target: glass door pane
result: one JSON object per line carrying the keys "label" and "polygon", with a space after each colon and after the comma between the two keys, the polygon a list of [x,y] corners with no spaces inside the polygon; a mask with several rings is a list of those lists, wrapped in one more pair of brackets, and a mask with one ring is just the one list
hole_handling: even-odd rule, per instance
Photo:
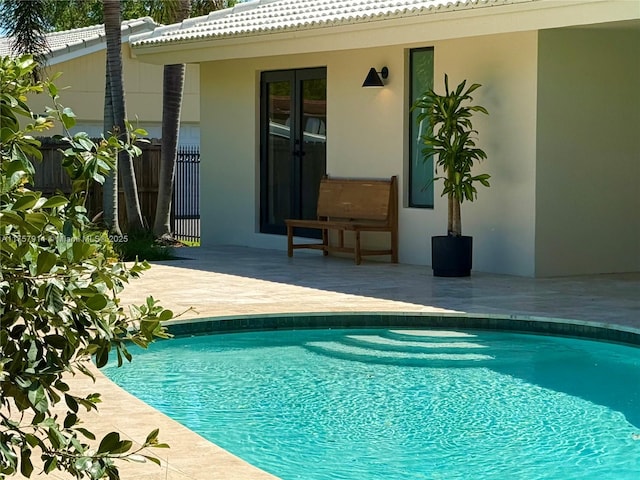
{"label": "glass door pane", "polygon": [[291,194],[292,180],[292,161],[290,140],[291,140],[290,130],[292,121],[291,115],[292,111],[292,84],[287,80],[268,83],[268,104],[269,132],[267,138],[267,169],[268,181],[266,186],[269,193],[268,198],[267,216],[269,224],[282,224],[285,218],[290,218],[292,213]]}
{"label": "glass door pane", "polygon": [[[266,233],[286,234],[284,219],[289,218],[315,219],[319,183],[326,170],[326,68],[266,72],[262,74],[261,96],[261,220],[260,231]],[[313,230],[308,232],[295,232],[300,235],[317,237],[321,232]]]}
{"label": "glass door pane", "polygon": [[300,218],[307,219],[316,219],[318,189],[320,181],[326,170],[326,78],[302,80],[302,104],[301,125],[303,129],[302,136],[302,145],[300,163],[300,183],[301,187],[300,204]]}

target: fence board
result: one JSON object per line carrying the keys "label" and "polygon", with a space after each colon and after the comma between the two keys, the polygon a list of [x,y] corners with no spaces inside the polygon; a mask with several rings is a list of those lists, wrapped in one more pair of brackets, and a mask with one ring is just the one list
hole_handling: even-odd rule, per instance
{"label": "fence board", "polygon": [[[172,230],[176,238],[196,241],[200,239],[199,182],[199,171],[200,157],[199,146],[180,146],[178,152],[174,193],[172,205]],[[158,184],[161,158],[161,141],[152,139],[151,143],[143,143],[139,145],[142,150],[142,156],[133,159],[141,211],[146,225],[152,227],[154,221],[159,188]],[[62,166],[62,156],[59,150],[66,146],[45,137],[40,139],[42,143],[43,162],[35,162],[34,188],[49,196],[59,191],[69,194],[71,190],[71,183]],[[88,194],[87,205],[90,219],[103,211],[102,200],[103,196],[102,187],[95,183]],[[122,230],[126,230],[127,218],[123,189],[119,188],[119,219]]]}
{"label": "fence board", "polygon": [[[152,225],[155,213],[158,188],[158,177],[157,173],[159,169],[161,145],[157,140],[149,144],[143,143],[139,145],[142,150],[142,156],[133,159],[143,218],[147,224]],[[40,139],[43,162],[35,162],[34,188],[49,196],[58,191],[68,194],[71,192],[71,183],[62,165],[62,155],[59,150],[66,147],[64,143],[56,142],[46,137]],[[87,208],[90,219],[103,211],[102,200],[103,196],[101,184],[93,184],[90,190],[87,201]],[[126,230],[127,220],[123,189],[120,186],[118,195],[119,209],[119,219],[121,227]]]}

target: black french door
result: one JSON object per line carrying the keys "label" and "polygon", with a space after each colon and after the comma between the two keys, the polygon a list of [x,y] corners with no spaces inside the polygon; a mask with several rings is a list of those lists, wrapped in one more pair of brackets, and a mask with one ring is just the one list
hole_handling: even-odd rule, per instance
{"label": "black french door", "polygon": [[[261,80],[261,106],[260,211],[260,231],[264,233],[286,234],[285,218],[314,219],[316,215],[317,197],[320,179],[326,172],[326,68],[303,69],[262,72]],[[312,237],[320,232],[309,232]]]}

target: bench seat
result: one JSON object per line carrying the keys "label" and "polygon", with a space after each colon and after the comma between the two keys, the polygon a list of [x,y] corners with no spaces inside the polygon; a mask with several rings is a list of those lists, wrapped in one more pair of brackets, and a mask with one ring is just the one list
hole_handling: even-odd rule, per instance
{"label": "bench seat", "polygon": [[[287,219],[288,257],[293,256],[293,249],[305,248],[322,250],[324,255],[334,252],[353,253],[356,264],[360,264],[363,256],[374,255],[390,255],[392,263],[398,263],[397,202],[397,179],[394,175],[390,180],[350,179],[324,177],[320,183],[317,213],[317,219]],[[386,249],[362,249],[361,244],[361,232],[390,232],[390,247]],[[322,243],[294,243],[294,228],[319,229],[322,233]],[[344,240],[344,234],[347,230],[354,233],[353,247],[346,247]],[[336,231],[338,235],[338,245],[330,244],[329,231]]]}

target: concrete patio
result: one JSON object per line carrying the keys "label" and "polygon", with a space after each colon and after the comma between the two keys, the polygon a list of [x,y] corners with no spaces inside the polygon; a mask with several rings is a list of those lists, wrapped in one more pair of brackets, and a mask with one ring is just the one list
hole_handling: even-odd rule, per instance
{"label": "concrete patio", "polygon": [[[425,267],[367,261],[358,267],[348,258],[324,257],[317,252],[298,252],[288,259],[285,252],[237,247],[185,248],[177,249],[179,259],[157,263],[139,279],[132,281],[121,296],[124,304],[141,304],[150,294],[177,314],[183,312],[178,320],[265,314],[325,312],[419,312],[423,314],[449,312],[492,315],[533,319],[564,319],[598,323],[640,332],[640,273],[537,279],[475,273],[469,278],[434,278],[429,268]],[[171,449],[152,451],[162,460],[162,468],[152,464],[122,463],[122,478],[130,480],[165,479],[169,480],[252,479],[275,478],[256,469],[193,433],[115,386],[98,372],[98,385],[79,378],[73,380],[79,390],[103,392],[104,400],[99,413],[86,418],[94,430],[100,432],[116,430],[123,436],[140,443],[153,428],[160,427],[160,440],[171,444]]]}
{"label": "concrete patio", "polygon": [[497,314],[579,320],[640,328],[640,273],[583,276],[539,279],[477,273],[467,278],[433,278],[430,267],[396,264],[367,260],[357,267],[351,258],[323,257],[319,252],[297,251],[293,258],[287,258],[286,252],[238,247],[219,247],[214,249],[196,248],[180,248],[176,252],[180,259],[157,263],[138,280],[125,290],[123,298],[126,302],[142,303],[147,295],[152,295],[177,313],[193,308],[183,318],[276,313],[382,311],[435,312],[452,311],[479,314]]}

